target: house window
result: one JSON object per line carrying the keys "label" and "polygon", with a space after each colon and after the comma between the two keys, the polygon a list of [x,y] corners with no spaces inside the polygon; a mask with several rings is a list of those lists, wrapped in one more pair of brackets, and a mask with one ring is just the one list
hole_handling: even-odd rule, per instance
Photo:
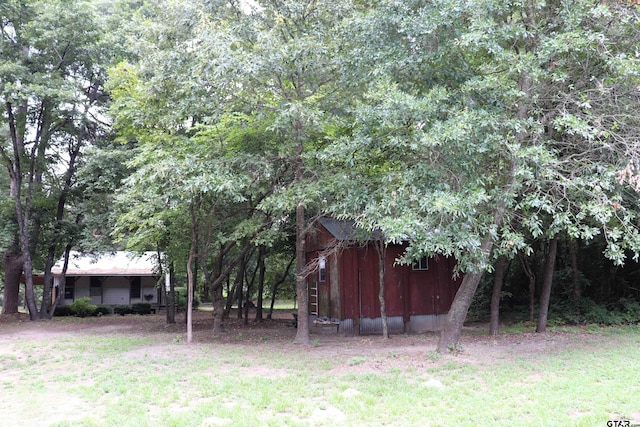
{"label": "house window", "polygon": [[102,285],[101,281],[99,277],[92,276],[91,278],[90,276],[90,296],[93,297],[100,297],[102,294]]}
{"label": "house window", "polygon": [[326,282],[326,258],[324,257],[320,257],[319,260],[319,282]]}
{"label": "house window", "polygon": [[423,271],[428,270],[428,258],[425,256],[418,260],[413,263],[413,270],[419,271]]}
{"label": "house window", "polygon": [[65,278],[65,282],[64,299],[67,300],[72,300],[74,299],[75,291],[75,277],[67,277]]}
{"label": "house window", "polygon": [[137,299],[141,298],[141,278],[139,277],[134,277],[131,279],[130,294],[130,298],[133,299]]}

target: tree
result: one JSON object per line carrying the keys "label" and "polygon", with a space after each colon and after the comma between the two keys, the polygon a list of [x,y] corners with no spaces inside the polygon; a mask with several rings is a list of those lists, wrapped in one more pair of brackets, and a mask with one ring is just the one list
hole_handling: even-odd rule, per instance
{"label": "tree", "polygon": [[[378,221],[385,234],[410,241],[405,263],[422,255],[441,254],[455,257],[464,276],[437,347],[440,352],[458,344],[464,319],[483,272],[489,268],[493,251],[512,256],[519,250],[530,251],[525,235],[552,239],[562,231],[574,238],[589,239],[601,232],[608,237],[607,256],[622,264],[626,248],[638,254],[637,208],[623,199],[623,189],[615,180],[615,174],[636,140],[637,119],[629,112],[637,97],[637,59],[631,59],[638,34],[636,9],[617,4],[607,6],[581,2],[564,9],[558,1],[541,5],[489,1],[472,4],[446,1],[427,4],[383,2],[359,21],[364,30],[354,43],[368,48],[355,62],[372,78],[369,92],[356,112],[352,134],[342,140],[340,148],[332,148],[325,156],[339,158],[346,165],[371,163],[388,165],[383,173],[390,185],[376,207],[390,212]],[[357,182],[357,178],[347,172],[345,179]],[[354,199],[367,199],[353,190]]]}
{"label": "tree", "polygon": [[[346,1],[337,2],[300,0],[287,2],[263,1],[252,13],[238,14],[236,24],[227,30],[216,25],[205,45],[212,51],[222,52],[213,72],[218,87],[233,88],[227,103],[245,111],[255,111],[259,120],[269,120],[271,129],[281,138],[276,152],[282,161],[292,165],[293,178],[265,202],[264,209],[276,216],[283,212],[295,212],[296,236],[296,275],[298,306],[298,326],[295,342],[309,345],[308,299],[305,275],[307,271],[304,244],[308,226],[309,208],[318,202],[318,184],[314,179],[315,171],[307,165],[308,153],[324,143],[324,139],[335,120],[335,111],[341,108],[340,102],[346,99],[338,90],[335,84],[339,79],[339,46],[332,39],[339,29],[343,19],[351,13],[351,3]],[[207,83],[216,85],[214,78]]]}
{"label": "tree", "polygon": [[[26,282],[25,295],[31,319],[50,318],[56,303],[51,304],[52,283],[51,268],[57,256],[69,241],[66,235],[65,210],[83,147],[93,140],[100,138],[103,131],[101,120],[102,109],[106,99],[102,86],[104,66],[108,52],[101,44],[101,27],[95,18],[93,4],[89,2],[11,0],[0,5],[1,21],[1,49],[3,65],[0,77],[0,95],[3,105],[2,121],[7,131],[7,137],[0,145],[0,154],[10,180],[10,196],[14,202],[18,249],[12,252],[21,258]],[[33,262],[41,262],[37,254],[42,246],[46,255],[43,260],[45,281],[42,304],[38,310],[33,285]],[[18,290],[14,283],[9,283],[10,293]]]}

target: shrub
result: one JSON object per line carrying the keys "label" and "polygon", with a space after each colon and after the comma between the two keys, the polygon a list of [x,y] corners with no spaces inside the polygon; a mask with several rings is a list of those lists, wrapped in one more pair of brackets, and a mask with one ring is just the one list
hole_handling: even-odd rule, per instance
{"label": "shrub", "polygon": [[70,306],[70,308],[75,315],[82,317],[90,316],[95,315],[97,309],[96,305],[90,303],[90,297],[80,298],[75,300]]}
{"label": "shrub", "polygon": [[75,314],[69,306],[57,306],[54,312],[54,316],[72,316]]}
{"label": "shrub", "polygon": [[106,306],[98,306],[96,310],[96,311],[95,315],[100,316],[105,315],[109,315],[111,314],[111,310],[110,307]]}
{"label": "shrub", "polygon": [[585,324],[616,325],[634,323],[640,322],[640,303],[632,299],[621,298],[617,303],[607,304],[599,304],[588,298],[581,298],[576,301],[568,301],[564,303],[557,304],[554,308],[554,316],[559,322],[570,324]]}
{"label": "shrub", "polygon": [[131,308],[133,314],[137,314],[142,315],[151,314],[151,304],[146,302],[140,302],[138,303],[134,303]]}
{"label": "shrub", "polygon": [[115,315],[116,314],[120,315],[122,316],[133,313],[132,309],[130,306],[126,305],[117,305],[119,306],[115,306],[113,310]]}

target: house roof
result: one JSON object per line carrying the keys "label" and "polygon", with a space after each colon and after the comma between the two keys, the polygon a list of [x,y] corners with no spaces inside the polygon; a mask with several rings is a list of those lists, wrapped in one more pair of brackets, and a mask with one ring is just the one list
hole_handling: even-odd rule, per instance
{"label": "house roof", "polygon": [[332,235],[336,240],[341,241],[372,240],[380,240],[382,236],[380,232],[367,232],[356,227],[354,222],[349,220],[339,220],[327,217],[320,217],[319,221]]}
{"label": "house roof", "polygon": [[[92,254],[90,253],[70,252],[69,261],[66,276],[154,276],[158,275],[157,252],[148,252],[140,253],[121,251],[114,252],[96,253]],[[60,259],[53,267],[51,272],[55,275],[61,275],[63,266],[64,259]]]}

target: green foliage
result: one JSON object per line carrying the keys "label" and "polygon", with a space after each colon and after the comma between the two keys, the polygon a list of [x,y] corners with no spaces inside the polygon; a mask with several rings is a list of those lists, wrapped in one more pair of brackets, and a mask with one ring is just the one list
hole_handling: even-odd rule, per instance
{"label": "green foliage", "polygon": [[622,298],[615,303],[607,304],[598,304],[588,298],[580,298],[579,300],[569,301],[552,306],[551,315],[557,322],[568,324],[596,324],[609,326],[612,325],[635,324],[640,323],[640,302],[626,298]]}
{"label": "green foliage", "polygon": [[68,306],[57,306],[55,311],[54,316],[73,316],[75,315],[80,317],[95,316],[103,316],[111,314],[111,309],[106,306],[96,306],[88,303],[90,300],[82,298],[83,301],[76,303],[76,302],[81,300],[76,300],[72,305]]}
{"label": "green foliage", "polygon": [[98,316],[111,315],[112,312],[110,307],[98,305],[96,311],[95,310],[95,315]]}
{"label": "green foliage", "polygon": [[114,314],[122,316],[133,313],[133,309],[131,306],[127,305],[118,305],[113,307],[113,310]]}
{"label": "green foliage", "polygon": [[75,312],[68,306],[57,306],[54,313],[54,316],[58,316],[62,317],[67,316],[71,316],[75,315]]}
{"label": "green foliage", "polygon": [[91,300],[88,296],[83,298],[80,298],[75,300],[71,303],[69,307],[74,314],[80,317],[95,316],[97,309],[97,305],[91,304]]}
{"label": "green foliage", "polygon": [[140,303],[136,303],[132,304],[131,309],[132,314],[144,315],[151,314],[151,304],[146,302],[138,302]]}
{"label": "green foliage", "polygon": [[[182,312],[186,312],[187,306],[187,287],[180,287],[175,289],[176,303],[176,310]],[[193,309],[197,309],[200,303],[199,297],[195,296],[193,300]]]}

